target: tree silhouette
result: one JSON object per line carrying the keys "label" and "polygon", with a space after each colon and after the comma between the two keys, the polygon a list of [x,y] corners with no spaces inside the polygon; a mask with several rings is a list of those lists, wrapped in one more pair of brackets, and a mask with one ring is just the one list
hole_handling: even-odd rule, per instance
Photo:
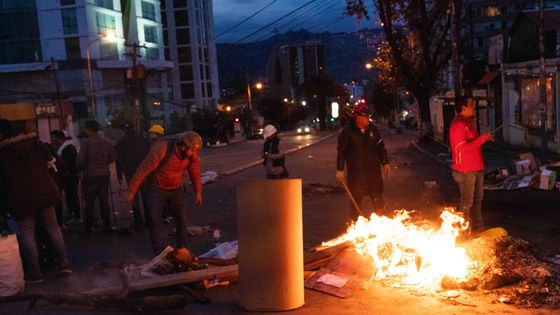
{"label": "tree silhouette", "polygon": [[[398,73],[403,80],[404,86],[411,92],[418,102],[421,119],[424,125],[430,126],[429,98],[439,91],[441,75],[450,62],[451,52],[450,34],[451,18],[447,13],[452,0],[434,0],[430,1],[416,0],[373,0],[378,15]],[[358,18],[368,18],[367,11],[363,0],[347,0],[347,15],[354,15]]]}

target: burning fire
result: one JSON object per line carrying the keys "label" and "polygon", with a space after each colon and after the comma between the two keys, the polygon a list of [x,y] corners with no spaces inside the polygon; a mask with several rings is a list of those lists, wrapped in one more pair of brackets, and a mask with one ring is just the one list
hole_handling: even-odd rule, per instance
{"label": "burning fire", "polygon": [[411,217],[407,211],[403,210],[397,212],[394,218],[372,214],[369,220],[361,216],[348,230],[347,233],[329,242],[323,243],[324,246],[333,246],[342,242],[349,241],[353,243],[357,252],[362,255],[367,255],[372,258],[377,270],[375,276],[376,280],[391,277],[401,278],[405,284],[435,287],[439,286],[443,277],[450,277],[459,281],[463,281],[467,279],[470,272],[474,267],[474,263],[466,253],[464,248],[456,246],[456,239],[460,231],[468,229],[468,222],[451,208],[444,208],[440,216],[442,220],[441,226],[437,230],[430,227],[422,227],[412,223]]}

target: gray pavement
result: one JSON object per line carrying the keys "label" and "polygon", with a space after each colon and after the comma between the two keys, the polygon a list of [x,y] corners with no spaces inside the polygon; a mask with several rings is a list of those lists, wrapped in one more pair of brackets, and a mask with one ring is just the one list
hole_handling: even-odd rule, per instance
{"label": "gray pavement", "polygon": [[[426,154],[410,143],[416,139],[416,133],[393,134],[388,130],[382,129],[391,161],[392,173],[385,183],[386,208],[416,210],[424,218],[436,220],[440,207],[457,205],[458,191],[447,166],[438,163],[432,157],[442,153],[434,149],[439,144],[419,145]],[[446,302],[445,298],[436,293],[415,293],[373,282],[368,289],[359,289],[348,299],[341,299],[310,290],[305,291],[306,306],[290,312],[296,314],[314,314],[318,312],[326,314],[472,314],[502,313],[533,314],[533,310],[522,310],[506,305],[493,303],[494,295],[470,293],[452,302]],[[133,263],[138,264],[151,259],[151,253],[146,227],[106,235],[100,234],[82,236],[72,229],[65,232],[68,251],[76,272],[68,278],[57,278],[53,272],[47,273],[45,283],[29,287],[25,293],[48,291],[77,293],[96,286],[102,286],[110,276],[115,277],[116,269],[111,268]],[[559,193],[533,190],[511,192],[493,191],[487,193],[484,203],[484,215],[488,225],[505,226],[510,233],[528,240],[544,249],[549,254],[554,252],[560,239],[560,213],[557,206],[560,202]],[[210,225],[221,230],[222,241],[236,240],[236,186],[239,181],[251,179],[264,179],[264,168],[257,164],[253,167],[248,166],[258,160],[253,160],[234,167],[246,166],[221,178],[215,183],[204,185],[205,204],[200,208],[194,207],[192,192],[187,203],[191,223],[195,225]],[[326,194],[303,194],[304,248],[309,248],[343,233],[349,221],[349,202],[345,195],[340,193]],[[302,178],[304,187],[316,183],[335,186],[336,144],[336,133],[317,143],[292,151],[285,160],[292,178]],[[213,301],[208,305],[191,303],[180,313],[199,314],[227,314],[244,313],[237,305],[238,286],[234,284],[227,287],[217,287],[204,292]],[[118,314],[118,312],[48,304],[40,301],[31,313],[46,314]],[[210,235],[189,238],[191,249],[197,254],[201,254],[214,246],[215,240]],[[28,305],[23,303],[8,305],[0,305],[0,314],[22,314]],[[437,189],[425,189],[424,181],[437,181]],[[503,161],[507,160],[506,156],[497,154]]]}

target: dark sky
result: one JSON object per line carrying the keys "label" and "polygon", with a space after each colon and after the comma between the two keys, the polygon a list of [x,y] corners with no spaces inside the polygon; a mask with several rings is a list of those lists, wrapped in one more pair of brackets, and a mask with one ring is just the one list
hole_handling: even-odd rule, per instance
{"label": "dark sky", "polygon": [[[261,40],[273,36],[275,28],[280,34],[290,30],[297,30],[304,28],[314,32],[336,32],[355,31],[363,28],[374,27],[373,19],[358,21],[353,17],[348,17],[343,15],[346,0],[316,0],[316,1],[243,41],[250,42]],[[278,0],[249,20],[217,38],[217,42],[235,42],[288,13],[309,2],[311,0]],[[268,5],[275,0],[213,0],[215,31],[216,36]],[[367,5],[370,9],[374,0],[366,0]],[[370,13],[370,18],[375,15]]]}

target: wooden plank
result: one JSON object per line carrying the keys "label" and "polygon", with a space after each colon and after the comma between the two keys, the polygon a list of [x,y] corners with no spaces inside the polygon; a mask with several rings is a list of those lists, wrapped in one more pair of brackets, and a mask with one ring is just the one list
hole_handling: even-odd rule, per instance
{"label": "wooden plank", "polygon": [[[175,285],[213,279],[232,276],[238,274],[238,265],[232,265],[230,266],[218,267],[214,268],[178,273],[136,280],[129,283],[128,290],[130,292]],[[99,295],[100,294],[107,295],[114,294],[122,290],[122,286],[116,286],[105,288],[98,288],[85,292],[85,294]]]}

